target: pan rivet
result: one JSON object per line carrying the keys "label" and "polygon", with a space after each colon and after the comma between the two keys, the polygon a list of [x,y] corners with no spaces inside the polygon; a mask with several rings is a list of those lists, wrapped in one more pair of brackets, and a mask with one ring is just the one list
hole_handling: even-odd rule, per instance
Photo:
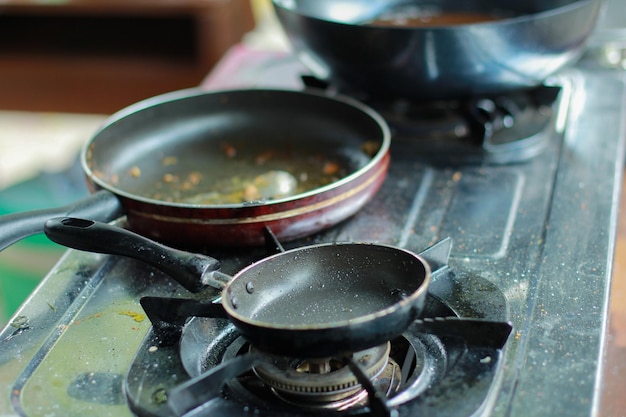
{"label": "pan rivet", "polygon": [[230,300],[233,307],[235,310],[238,306],[238,300],[237,298],[233,296]]}
{"label": "pan rivet", "polygon": [[253,282],[247,282],[245,286],[246,290],[249,294],[252,294],[255,290]]}

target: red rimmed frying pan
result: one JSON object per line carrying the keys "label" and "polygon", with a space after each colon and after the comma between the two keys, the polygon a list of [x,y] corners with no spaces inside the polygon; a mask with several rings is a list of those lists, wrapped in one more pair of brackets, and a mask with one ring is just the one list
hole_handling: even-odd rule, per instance
{"label": "red rimmed frying pan", "polygon": [[[198,90],[179,91],[152,98],[133,105],[113,115],[84,147],[81,160],[90,188],[97,192],[85,200],[60,208],[8,215],[0,218],[0,250],[26,236],[41,232],[47,219],[62,216],[75,216],[108,222],[126,214],[129,229],[174,246],[244,246],[264,243],[262,229],[268,225],[280,240],[286,241],[307,235],[331,226],[354,214],[375,194],[385,178],[389,162],[390,132],[384,120],[370,108],[352,99],[311,92],[254,89],[206,92]],[[288,172],[296,182],[295,191],[275,198],[261,197],[255,188],[263,187],[256,182],[278,171]]]}

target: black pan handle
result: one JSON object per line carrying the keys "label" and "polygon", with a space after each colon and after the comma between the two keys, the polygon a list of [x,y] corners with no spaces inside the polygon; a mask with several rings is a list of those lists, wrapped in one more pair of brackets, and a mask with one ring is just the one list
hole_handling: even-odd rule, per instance
{"label": "black pan handle", "polygon": [[0,216],[0,251],[22,239],[38,233],[43,233],[46,221],[54,217],[69,216],[75,216],[95,219],[104,222],[109,222],[118,218],[124,214],[124,210],[119,200],[115,194],[105,190],[101,190],[85,198],[68,205],[56,208],[36,210]]}
{"label": "black pan handle", "polygon": [[439,336],[444,336],[459,337],[469,344],[497,349],[501,349],[507,341],[512,330],[512,325],[508,322],[503,322],[480,319],[453,317],[436,317],[434,318],[425,318],[416,320],[415,323],[418,327],[420,331]]}
{"label": "black pan handle", "polygon": [[215,286],[220,288],[224,286],[223,281],[227,281],[230,277],[217,271],[220,266],[219,261],[208,256],[188,252],[168,247],[125,229],[96,221],[77,218],[65,217],[51,219],[46,222],[44,230],[49,239],[64,246],[80,250],[105,254],[126,256],[146,263],[166,273],[191,292],[199,292],[208,285]]}

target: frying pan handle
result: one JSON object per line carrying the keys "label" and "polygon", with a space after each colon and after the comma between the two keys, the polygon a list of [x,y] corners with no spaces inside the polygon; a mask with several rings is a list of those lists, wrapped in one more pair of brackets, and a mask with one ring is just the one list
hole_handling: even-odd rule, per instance
{"label": "frying pan handle", "polygon": [[414,323],[421,331],[438,336],[448,336],[459,337],[470,344],[501,349],[507,341],[512,329],[512,325],[507,322],[502,322],[479,319],[452,317],[436,317],[432,318],[417,319]]}
{"label": "frying pan handle", "polygon": [[125,229],[100,222],[78,218],[64,217],[47,220],[45,224],[44,232],[52,241],[75,249],[99,253],[124,256],[142,261],[166,273],[190,291],[199,292],[216,279],[215,272],[220,266],[219,261],[208,256],[183,251],[168,247]]}
{"label": "frying pan handle", "polygon": [[26,237],[43,232],[46,221],[51,218],[65,216],[76,216],[96,219],[100,221],[107,222],[114,220],[122,216],[124,212],[119,200],[114,194],[106,190],[102,190],[85,198],[68,205],[56,208],[36,210],[6,215],[0,217],[0,251]]}

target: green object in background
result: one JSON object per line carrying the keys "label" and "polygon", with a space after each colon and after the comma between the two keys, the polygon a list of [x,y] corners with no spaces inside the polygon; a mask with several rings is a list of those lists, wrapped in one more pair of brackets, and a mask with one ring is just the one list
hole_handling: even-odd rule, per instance
{"label": "green object in background", "polygon": [[63,253],[65,249],[50,242],[42,244],[42,236],[33,236],[15,244],[0,253],[0,307],[0,327],[9,319],[22,303],[37,286],[41,280],[54,265]]}
{"label": "green object in background", "polygon": [[[0,329],[15,312],[53,266],[64,252],[65,248],[50,241],[43,235],[35,235],[21,241],[0,252]],[[44,173],[35,178],[15,185],[0,191],[0,215],[36,209],[54,207],[68,204],[88,194],[80,164],[74,164],[69,170],[59,173]]]}

